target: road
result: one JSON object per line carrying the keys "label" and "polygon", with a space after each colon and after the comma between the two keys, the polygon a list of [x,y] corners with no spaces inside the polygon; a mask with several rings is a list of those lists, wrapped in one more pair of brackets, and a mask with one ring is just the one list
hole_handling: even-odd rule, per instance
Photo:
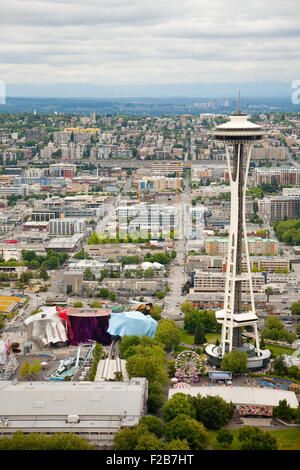
{"label": "road", "polygon": [[133,178],[128,178],[125,183],[120,193],[115,199],[112,203],[110,208],[108,209],[107,213],[103,219],[99,221],[96,228],[96,232],[104,232],[106,228],[116,214],[116,210],[120,203],[122,196],[122,194],[126,194],[128,192],[133,180]]}
{"label": "road", "polygon": [[163,313],[164,317],[178,318],[179,315],[183,320],[183,315],[180,309],[180,305],[186,300],[182,293],[182,288],[187,280],[185,269],[187,240],[185,236],[186,228],[186,221],[184,217],[184,205],[190,203],[191,195],[188,179],[187,177],[184,182],[185,186],[185,190],[179,195],[179,210],[181,210],[181,225],[180,230],[183,238],[175,241],[175,246],[174,248],[177,254],[175,259],[175,263],[171,268],[168,283],[171,290],[166,298],[165,307]]}
{"label": "road", "polygon": [[286,155],[289,161],[292,165],[296,167],[300,167],[300,164],[295,160],[294,160],[288,147],[286,147]]}

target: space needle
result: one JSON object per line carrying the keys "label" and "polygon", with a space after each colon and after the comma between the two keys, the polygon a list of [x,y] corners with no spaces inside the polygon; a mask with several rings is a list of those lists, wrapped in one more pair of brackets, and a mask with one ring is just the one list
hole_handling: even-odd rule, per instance
{"label": "space needle", "polygon": [[[261,126],[255,124],[248,120],[247,114],[243,113],[240,108],[240,93],[239,95],[237,111],[232,114],[229,121],[215,128],[211,133],[215,141],[224,142],[229,175],[231,194],[231,210],[226,269],[226,277],[223,310],[216,310],[216,320],[222,325],[221,342],[220,346],[214,345],[207,345],[206,352],[210,363],[218,367],[221,363],[222,358],[225,354],[234,350],[246,352],[248,357],[247,365],[249,369],[257,369],[265,367],[270,360],[270,350],[260,350],[258,332],[258,318],[256,314],[251,274],[245,214],[245,203],[247,180],[251,155],[251,149],[254,142],[262,140],[266,135]],[[251,326],[254,332],[255,345],[242,342],[242,327]],[[249,288],[251,309],[245,310],[242,305],[242,289],[246,284]],[[243,273],[242,266],[242,258],[243,246],[245,251],[246,267]]]}

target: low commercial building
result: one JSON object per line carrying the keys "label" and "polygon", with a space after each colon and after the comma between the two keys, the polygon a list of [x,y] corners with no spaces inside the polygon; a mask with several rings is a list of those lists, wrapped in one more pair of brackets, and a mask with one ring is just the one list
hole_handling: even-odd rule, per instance
{"label": "low commercial building", "polygon": [[[223,273],[214,272],[212,273],[210,272],[196,271],[191,274],[192,287],[190,290],[191,293],[212,292],[223,292],[225,289],[226,275]],[[253,292],[262,292],[265,282],[265,278],[262,273],[253,273],[252,278]],[[243,279],[242,284],[242,292],[249,292],[249,281]]]}
{"label": "low commercial building", "polygon": [[[215,272],[226,272],[226,257],[218,256],[207,256],[191,255],[187,257],[187,271],[190,272],[197,270]],[[281,271],[284,270],[290,273],[290,262],[287,257],[275,256],[251,256],[249,259],[250,263],[250,267],[252,270],[254,266],[260,271],[262,270],[268,273],[275,273],[277,269]],[[245,271],[247,268],[247,264],[246,259],[244,256],[242,259],[242,267]]]}
{"label": "low commercial building", "polygon": [[23,229],[25,231],[32,231],[30,230],[39,231],[48,231],[49,227],[49,222],[44,222],[46,221],[40,222],[30,221],[25,223],[24,222]]}
{"label": "low commercial building", "polygon": [[300,183],[300,167],[280,166],[282,167],[260,168],[256,168],[253,170],[254,180],[254,184],[255,186],[263,184],[271,184],[275,179],[279,186],[282,185],[291,185],[298,186]]}
{"label": "low commercial building", "polygon": [[99,279],[103,270],[107,269],[111,272],[115,273],[119,273],[121,270],[121,263],[113,263],[103,262],[96,260],[88,260],[80,260],[79,261],[71,260],[69,262],[70,269],[73,271],[78,271],[84,273],[85,269],[90,269],[90,270],[97,280]]}
{"label": "low commercial building", "polygon": [[108,258],[112,258],[114,259],[124,257],[124,256],[135,255],[137,254],[137,244],[123,243],[118,245],[114,244],[84,245],[84,252],[91,256],[100,258],[104,259]]}
{"label": "low commercial building", "polygon": [[251,158],[254,160],[284,160],[288,157],[286,157],[286,152],[285,147],[265,147],[259,148],[253,147],[251,153]]}
{"label": "low commercial building", "polygon": [[271,198],[270,215],[270,221],[272,222],[276,220],[299,219],[300,217],[300,196],[279,196]]}
{"label": "low commercial building", "polygon": [[83,295],[83,272],[79,272],[75,270],[71,270],[63,272],[62,283],[63,292],[66,294],[72,294]]}
{"label": "low commercial building", "polygon": [[155,176],[151,178],[144,178],[140,181],[138,183],[140,187],[141,191],[162,191],[171,189],[176,190],[176,188],[181,188],[183,180],[183,178],[170,178],[162,176]]}
{"label": "low commercial building", "polygon": [[49,436],[55,433],[73,433],[80,437],[84,437],[92,444],[105,448],[112,448],[114,436],[119,430],[137,425],[146,411],[146,404],[148,396],[148,383],[146,378],[134,378],[126,382],[55,382],[50,381],[38,382],[18,382],[6,381],[0,382],[0,437],[12,437],[16,431],[21,430],[26,434],[31,433],[44,433]]}
{"label": "low commercial building", "polygon": [[[248,246],[249,254],[256,255],[273,255],[273,256],[278,254],[278,241],[274,239],[263,238],[257,237],[248,237]],[[208,255],[226,255],[228,250],[228,237],[218,237],[208,238],[204,237],[204,247]],[[243,240],[243,242],[243,252],[245,249]]]}
{"label": "low commercial building", "polygon": [[58,252],[74,252],[75,250],[80,248],[80,244],[82,237],[83,239],[83,235],[82,233],[78,233],[68,237],[61,237],[53,238],[46,247],[46,251],[52,250]]}
{"label": "low commercial building", "polygon": [[86,225],[85,220],[72,218],[54,219],[49,222],[49,233],[52,235],[73,235],[77,233],[84,233]]}
{"label": "low commercial building", "polygon": [[167,280],[165,279],[140,279],[112,278],[114,279],[105,278],[102,282],[102,287],[104,287],[111,291],[115,292],[119,295],[127,296],[132,295],[141,295],[139,296],[148,295],[154,295],[158,291],[163,291],[165,287]]}

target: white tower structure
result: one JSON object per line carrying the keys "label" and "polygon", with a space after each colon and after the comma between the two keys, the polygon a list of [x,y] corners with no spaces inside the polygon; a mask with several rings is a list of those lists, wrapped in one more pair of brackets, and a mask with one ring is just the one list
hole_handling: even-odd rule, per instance
{"label": "white tower structure", "polygon": [[[242,113],[238,105],[238,111],[230,115],[230,121],[216,127],[212,134],[215,139],[225,144],[231,191],[231,214],[228,247],[225,292],[223,309],[216,311],[216,320],[222,324],[221,345],[222,356],[233,349],[243,350],[242,333],[242,327],[251,325],[254,329],[256,347],[252,354],[261,357],[257,326],[258,320],[255,310],[247,237],[245,214],[245,197],[251,152],[253,142],[261,140],[265,134],[261,127],[249,121],[246,114]],[[251,310],[245,311],[242,307],[242,285],[249,282],[251,305]],[[242,248],[244,244],[247,266],[246,272],[242,272]]]}

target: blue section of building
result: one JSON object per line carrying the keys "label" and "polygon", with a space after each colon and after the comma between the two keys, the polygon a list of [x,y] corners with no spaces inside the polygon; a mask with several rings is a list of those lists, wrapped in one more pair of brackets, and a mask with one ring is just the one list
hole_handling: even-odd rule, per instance
{"label": "blue section of building", "polygon": [[158,324],[159,323],[149,315],[144,315],[143,313],[136,311],[130,311],[128,312],[115,313],[111,312],[110,315],[108,333],[113,336],[129,336],[134,335],[141,336],[145,335],[154,338]]}

